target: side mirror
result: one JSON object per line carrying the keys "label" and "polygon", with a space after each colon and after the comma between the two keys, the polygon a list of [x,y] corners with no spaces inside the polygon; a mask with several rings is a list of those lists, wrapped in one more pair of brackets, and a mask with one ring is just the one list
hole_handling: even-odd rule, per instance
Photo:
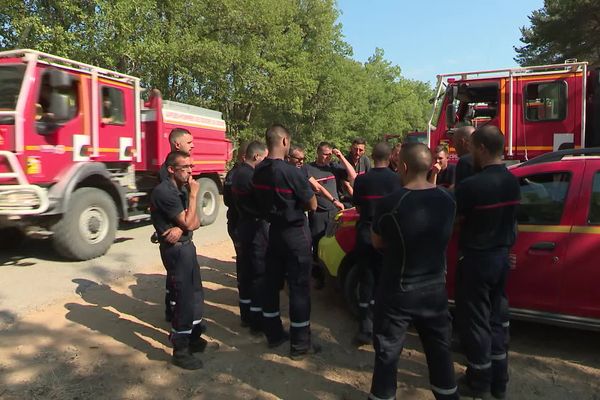
{"label": "side mirror", "polygon": [[50,102],[48,110],[51,116],[54,121],[64,121],[70,118],[70,110],[69,97],[68,95],[55,92],[52,92],[50,96]]}
{"label": "side mirror", "polygon": [[68,72],[53,68],[52,69],[48,69],[46,73],[49,77],[49,84],[53,89],[67,88],[71,86],[73,81],[72,76]]}
{"label": "side mirror", "polygon": [[454,103],[451,103],[446,106],[446,124],[447,128],[452,128],[455,126],[456,122],[456,117],[457,111],[456,107]]}

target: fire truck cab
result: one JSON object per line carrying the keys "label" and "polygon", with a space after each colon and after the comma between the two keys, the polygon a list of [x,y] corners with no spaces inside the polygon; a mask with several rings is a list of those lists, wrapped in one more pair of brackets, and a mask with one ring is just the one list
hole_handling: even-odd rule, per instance
{"label": "fire truck cab", "polygon": [[600,144],[600,100],[598,86],[598,71],[589,69],[586,62],[567,62],[563,64],[445,74],[437,76],[436,95],[433,102],[433,110],[427,132],[428,142],[431,148],[441,144],[449,145],[454,128],[464,125],[479,126],[483,124],[497,125],[505,135],[505,159],[523,161],[544,153],[569,148],[593,147]]}
{"label": "fire truck cab", "polygon": [[157,183],[157,172],[170,149],[168,135],[172,129],[179,127],[189,130],[194,137],[194,175],[201,187],[199,208],[205,225],[213,222],[217,215],[220,202],[218,198],[226,165],[231,153],[231,143],[225,138],[225,124],[219,112],[174,102],[163,101],[158,91],[152,90],[147,101],[143,101],[139,78],[32,50],[0,51],[0,176],[0,231],[4,239],[14,239],[18,232],[40,235],[52,235],[55,248],[62,255],[73,260],[85,260],[104,254],[113,242],[119,221],[135,221],[148,219],[148,201],[151,190]]}

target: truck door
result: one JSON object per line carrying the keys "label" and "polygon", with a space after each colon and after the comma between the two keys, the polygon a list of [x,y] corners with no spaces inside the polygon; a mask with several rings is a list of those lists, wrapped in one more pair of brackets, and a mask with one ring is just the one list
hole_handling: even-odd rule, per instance
{"label": "truck door", "polygon": [[516,243],[512,250],[516,257],[516,266],[509,274],[507,293],[512,307],[524,309],[532,309],[557,312],[561,277],[565,266],[565,258],[572,218],[568,210],[575,206],[580,185],[582,165],[574,163],[549,163],[520,168],[513,170],[519,179],[521,190],[521,203],[518,208],[517,218],[519,231]]}
{"label": "truck door", "polygon": [[600,318],[600,265],[598,261],[600,252],[600,160],[587,159],[585,163],[585,171],[582,183],[580,196],[577,206],[572,210],[575,215],[569,246],[567,253],[567,261],[561,279],[560,304],[562,313],[590,318]]}
{"label": "truck door", "polygon": [[[529,159],[543,153],[581,145],[581,73],[565,74],[531,77],[517,77],[517,94],[514,99],[515,105],[515,114],[513,122],[517,137],[516,146],[513,150],[522,159]],[[521,107],[521,112],[516,111]]]}

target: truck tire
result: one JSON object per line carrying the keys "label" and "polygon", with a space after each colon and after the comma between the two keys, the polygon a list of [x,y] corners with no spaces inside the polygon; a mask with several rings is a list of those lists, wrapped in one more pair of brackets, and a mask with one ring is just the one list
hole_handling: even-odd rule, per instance
{"label": "truck tire", "polygon": [[198,178],[199,187],[199,191],[197,199],[197,211],[200,218],[200,222],[202,226],[210,225],[215,221],[218,215],[220,206],[220,196],[218,188],[215,182],[209,178]]}
{"label": "truck tire", "polygon": [[0,229],[0,250],[15,250],[21,247],[26,237],[22,230],[15,227],[6,228]]}
{"label": "truck tire", "polygon": [[358,318],[359,312],[359,303],[358,294],[360,273],[358,265],[355,261],[348,271],[344,279],[343,285],[344,295],[347,305],[349,310],[353,316]]}
{"label": "truck tire", "polygon": [[117,226],[117,210],[112,198],[105,192],[99,189],[85,187],[76,190],[72,195],[67,210],[59,222],[53,226],[53,244],[56,251],[65,258],[78,261],[88,260],[105,254],[115,240]]}

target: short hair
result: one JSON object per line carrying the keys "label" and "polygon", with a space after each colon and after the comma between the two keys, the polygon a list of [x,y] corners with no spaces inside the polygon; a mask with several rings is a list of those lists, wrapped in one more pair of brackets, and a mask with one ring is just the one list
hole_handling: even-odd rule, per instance
{"label": "short hair", "polygon": [[173,151],[172,151],[167,155],[165,163],[168,167],[175,167],[177,164],[177,159],[182,158],[188,158],[191,156],[190,155],[184,152],[177,150]]}
{"label": "short hair", "polygon": [[319,143],[317,147],[317,153],[320,153],[324,147],[333,148],[333,146],[331,143],[324,141],[323,141]]}
{"label": "short hair", "polygon": [[366,145],[366,141],[365,139],[361,137],[357,137],[352,141],[352,145]]}
{"label": "short hair", "polygon": [[430,149],[425,144],[419,143],[405,143],[401,148],[400,157],[402,162],[406,164],[410,172],[415,173],[420,175],[427,174],[431,168],[433,161],[432,155]]}
{"label": "short hair", "polygon": [[454,130],[454,132],[452,136],[453,140],[457,140],[464,137],[470,137],[475,130],[475,128],[471,125],[467,125],[458,128]]}
{"label": "short hair", "polygon": [[169,135],[169,143],[173,146],[175,145],[180,138],[186,135],[191,135],[191,133],[187,130],[183,128],[176,128],[172,130],[171,131]]}
{"label": "short hair", "polygon": [[392,150],[390,145],[386,142],[379,142],[373,147],[372,154],[373,159],[377,162],[382,161],[386,161],[390,158]]}
{"label": "short hair", "polygon": [[268,128],[265,135],[266,143],[269,149],[271,149],[277,145],[282,138],[290,138],[291,135],[287,128],[280,124],[274,124],[269,128]]}
{"label": "short hair", "polygon": [[304,148],[302,146],[294,144],[293,143],[290,147],[288,154],[291,155],[295,152],[297,151],[304,152]]}
{"label": "short hair", "polygon": [[241,156],[245,156],[249,142],[250,141],[245,140],[243,141],[241,141],[237,151],[236,159],[237,157],[238,161],[241,161]]}
{"label": "short hair", "polygon": [[265,144],[261,142],[257,141],[251,141],[247,146],[245,154],[246,160],[248,160],[252,158],[255,154],[264,154],[264,153],[267,149]]}
{"label": "short hair", "polygon": [[433,153],[437,155],[438,153],[443,152],[447,155],[448,155],[448,148],[446,145],[442,144],[441,144],[437,146],[436,146]]}
{"label": "short hair", "polygon": [[504,151],[504,136],[501,130],[497,126],[491,125],[485,125],[476,129],[473,133],[471,137],[472,142],[474,146],[478,146],[483,145],[486,150],[493,156],[501,156]]}

